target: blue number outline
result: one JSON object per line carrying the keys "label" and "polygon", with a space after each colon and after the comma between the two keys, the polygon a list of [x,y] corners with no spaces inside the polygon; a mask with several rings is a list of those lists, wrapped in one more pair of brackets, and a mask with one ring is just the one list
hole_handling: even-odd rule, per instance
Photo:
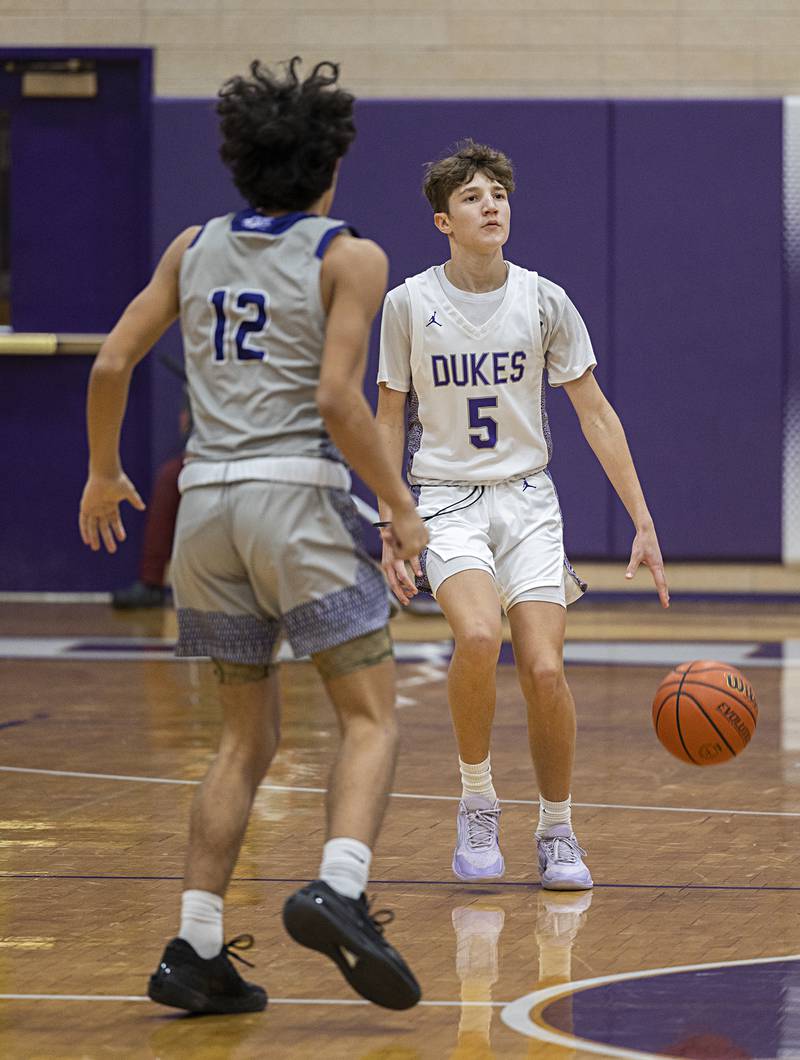
{"label": "blue number outline", "polygon": [[[481,416],[482,410],[486,408],[496,408],[498,404],[498,399],[495,395],[490,397],[469,398],[467,402],[470,428],[469,437],[472,446],[479,449],[494,448],[497,444],[498,424],[496,419],[488,416]],[[486,438],[472,432],[486,429]]]}
{"label": "blue number outline", "polygon": [[223,363],[227,361],[228,344],[230,340],[230,328],[236,323],[236,319],[240,314],[231,311],[233,302],[237,310],[245,310],[250,306],[256,306],[256,318],[239,320],[233,336],[236,352],[236,359],[238,363],[261,362],[267,359],[268,353],[265,347],[260,349],[250,346],[247,341],[249,335],[264,335],[269,328],[271,321],[269,311],[269,296],[264,290],[241,290],[235,293],[235,298],[229,297],[232,293],[229,288],[219,288],[209,292],[208,301],[215,313],[214,326],[212,336],[214,353],[213,357],[214,363]]}

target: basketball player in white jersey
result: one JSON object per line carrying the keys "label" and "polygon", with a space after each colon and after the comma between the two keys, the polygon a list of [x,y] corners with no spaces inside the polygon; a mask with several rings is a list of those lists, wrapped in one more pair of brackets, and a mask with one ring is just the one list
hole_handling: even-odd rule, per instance
{"label": "basketball player in white jersey", "polygon": [[219,92],[223,158],[249,207],[186,230],[167,249],[147,287],[130,304],[97,355],[88,392],[89,474],[79,509],[83,542],[113,552],[125,536],[118,506],[123,499],[142,509],[142,501],[121,467],[118,443],[132,368],[180,314],[194,427],[187,448],[172,570],[179,625],[178,655],[212,657],[224,716],[219,748],[193,803],[179,930],[148,983],[151,999],[200,1014],[257,1011],[266,1007],[266,991],[240,977],[229,958],[253,943],[250,935],[223,942],[223,903],[256,792],[278,747],[279,707],[273,658],[279,636],[286,636],[297,656],[311,655],[337,713],[343,736],[330,779],[327,804],[328,831],[318,879],[289,898],[284,908],[284,926],[298,942],[329,955],[359,994],[387,1008],[410,1008],[420,997],[417,981],[399,954],[389,945],[364,896],[372,850],[383,816],[396,756],[394,665],[387,627],[388,602],[384,579],[361,545],[345,459],[393,509],[392,546],[396,556],[416,556],[428,538],[408,489],[384,452],[361,387],[371,323],[385,291],[387,261],[378,245],[356,238],[347,224],[329,218],[339,161],[354,138],[353,97],[337,87],[337,64],[319,63],[304,81],[294,58],[281,78],[253,62],[250,78],[234,77]]}
{"label": "basketball player in white jersey", "polygon": [[[498,841],[500,809],[490,770],[490,741],[495,704],[495,673],[501,642],[501,607],[508,617],[519,679],[527,706],[529,742],[540,793],[536,841],[542,886],[553,890],[581,890],[593,886],[571,823],[571,780],[575,741],[575,708],[562,668],[566,606],[586,590],[565,558],[558,498],[547,469],[551,446],[543,393],[545,371],[550,385],[563,387],[577,412],[584,435],[633,520],[635,534],[626,577],[631,578],[642,562],[650,568],[662,605],[668,607],[668,589],[658,542],[619,419],[594,380],[595,358],[585,325],[564,291],[554,283],[504,260],[502,249],[510,233],[509,195],[514,189],[512,163],[500,152],[465,140],[452,155],[428,166],[424,190],[434,212],[434,224],[449,241],[450,260],[410,279],[387,295],[383,313],[379,375],[378,427],[398,469],[402,464],[404,439],[408,436],[408,475],[431,536],[427,553],[409,564],[421,587],[429,586],[453,630],[455,647],[448,677],[448,694],[459,754],[462,788],[452,869],[462,881],[502,877],[505,867]],[[398,599],[406,605],[418,590],[385,529],[383,567]],[[383,502],[382,519],[391,520],[391,505]]]}

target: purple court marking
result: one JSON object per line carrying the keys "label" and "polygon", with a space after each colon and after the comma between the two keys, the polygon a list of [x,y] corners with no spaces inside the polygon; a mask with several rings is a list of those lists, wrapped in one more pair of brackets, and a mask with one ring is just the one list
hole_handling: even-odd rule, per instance
{"label": "purple court marking", "polygon": [[[670,598],[671,602],[706,603],[720,602],[729,603],[744,603],[753,605],[800,604],[800,594],[792,592],[783,593],[713,592],[691,592],[670,589]],[[606,604],[632,601],[640,603],[651,597],[654,604],[658,602],[654,587],[642,588],[629,588],[618,590],[592,590],[590,585],[587,595],[581,602],[581,609],[596,603]]]}
{"label": "purple court marking", "polygon": [[[695,891],[728,891],[757,893],[762,892],[800,892],[800,885],[770,885],[760,886],[736,885],[640,883],[594,883],[594,890],[609,889],[621,889]],[[540,889],[540,881],[496,881],[481,887],[462,883],[455,879],[438,881],[414,879],[380,880],[370,879],[369,886],[401,886],[446,887],[475,895],[489,894],[498,889]],[[0,873],[0,879],[38,879],[93,880],[148,882],[157,881],[179,881],[184,878],[180,875],[126,875],[104,874],[14,873]],[[307,882],[307,878],[233,877],[232,882],[250,882],[284,884],[298,884]]]}
{"label": "purple court marking", "polygon": [[[792,642],[779,642],[696,640],[682,642],[653,639],[637,641],[567,641],[563,658],[569,667],[588,666],[638,666],[653,667],[672,666],[677,660],[699,653],[725,659],[732,665],[759,667],[800,667],[800,653]],[[180,664],[186,661],[173,656],[174,642],[166,639],[137,637],[100,638],[0,637],[0,659],[50,659],[60,661],[134,661],[146,659]],[[398,641],[394,647],[397,663],[430,664],[445,672],[453,651],[453,640],[436,641]],[[504,641],[499,657],[499,665],[514,665],[513,646]],[[288,649],[281,648],[277,658],[279,662],[295,661]]]}
{"label": "purple court marking", "polygon": [[36,721],[47,720],[49,716],[46,712],[38,712],[28,718],[18,719],[14,719],[3,722],[0,722],[0,730],[22,726],[32,721]]}
{"label": "purple court marking", "polygon": [[541,1022],[557,1030],[606,1046],[639,1050],[670,1056],[737,1060],[756,1057],[800,1057],[800,1023],[797,1000],[800,995],[800,960],[795,958],[766,963],[742,963],[734,966],[697,969],[621,980],[580,990],[545,1005],[540,1014]]}
{"label": "purple court marking", "polygon": [[147,641],[143,639],[134,642],[124,638],[112,639],[105,640],[78,640],[67,649],[70,653],[97,652],[115,652],[122,648],[128,652],[134,652],[143,654],[173,652],[175,645],[175,641],[153,640]]}

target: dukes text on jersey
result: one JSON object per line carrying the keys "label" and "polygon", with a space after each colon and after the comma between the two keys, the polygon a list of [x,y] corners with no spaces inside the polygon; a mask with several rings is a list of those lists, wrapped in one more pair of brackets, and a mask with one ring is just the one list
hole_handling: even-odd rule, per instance
{"label": "dukes text on jersey", "polygon": [[527,353],[523,350],[518,350],[512,353],[508,351],[499,351],[433,354],[430,359],[434,387],[459,386],[500,385],[519,382],[524,378]]}

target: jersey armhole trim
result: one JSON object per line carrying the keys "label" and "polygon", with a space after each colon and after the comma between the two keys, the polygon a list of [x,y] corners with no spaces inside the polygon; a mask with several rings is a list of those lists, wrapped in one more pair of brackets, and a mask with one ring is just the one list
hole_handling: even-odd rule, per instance
{"label": "jersey armhole trim", "polygon": [[389,389],[393,391],[408,394],[411,388],[409,383],[402,383],[399,381],[388,377],[386,378],[378,378],[376,382],[380,385],[383,384]]}
{"label": "jersey armhole trim", "polygon": [[583,365],[582,367],[574,369],[574,372],[561,378],[555,382],[550,381],[549,371],[548,374],[548,384],[552,389],[556,389],[562,386],[566,383],[575,381],[583,377],[589,371],[593,371],[597,366],[597,361],[594,360]]}
{"label": "jersey armhole trim", "polygon": [[187,250],[192,248],[197,244],[204,232],[207,225],[204,223],[196,234],[186,248]]}
{"label": "jersey armhole trim", "polygon": [[334,238],[344,232],[347,232],[356,238],[360,238],[359,233],[348,224],[341,224],[329,230],[323,234],[316,248],[315,255],[318,259],[322,259],[328,247]]}

